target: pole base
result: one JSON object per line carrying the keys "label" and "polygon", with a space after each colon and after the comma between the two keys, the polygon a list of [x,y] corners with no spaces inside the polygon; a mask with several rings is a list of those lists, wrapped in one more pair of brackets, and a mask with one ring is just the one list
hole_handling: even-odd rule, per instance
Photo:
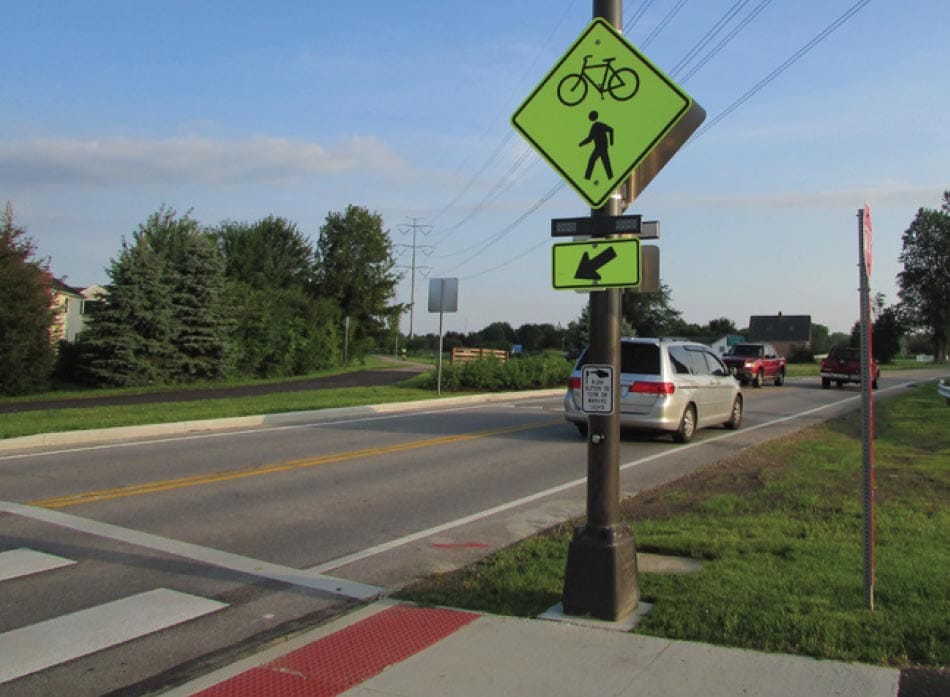
{"label": "pole base", "polygon": [[564,613],[570,615],[587,615],[604,620],[615,621],[632,613],[638,604],[637,562],[634,536],[624,524],[602,528],[578,527],[569,546],[562,601]]}

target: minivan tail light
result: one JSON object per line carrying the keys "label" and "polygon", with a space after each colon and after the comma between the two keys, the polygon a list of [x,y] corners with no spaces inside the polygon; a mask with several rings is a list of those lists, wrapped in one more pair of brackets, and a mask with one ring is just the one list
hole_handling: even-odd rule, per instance
{"label": "minivan tail light", "polygon": [[570,390],[579,391],[581,388],[581,382],[582,384],[581,377],[573,376],[569,378],[568,386]]}
{"label": "minivan tail light", "polygon": [[671,382],[659,382],[637,381],[632,384],[629,391],[633,393],[661,395],[672,395],[675,391],[675,385]]}

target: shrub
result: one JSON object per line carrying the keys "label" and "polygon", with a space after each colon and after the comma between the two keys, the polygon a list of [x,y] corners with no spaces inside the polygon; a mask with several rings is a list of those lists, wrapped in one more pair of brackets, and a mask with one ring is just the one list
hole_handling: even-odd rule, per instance
{"label": "shrub", "polygon": [[[492,356],[475,361],[443,366],[441,385],[442,390],[450,392],[464,390],[495,391],[521,390],[563,386],[569,377],[572,365],[560,355],[547,354],[511,359],[505,363]],[[425,389],[436,389],[437,375],[434,370],[426,376],[421,386]]]}

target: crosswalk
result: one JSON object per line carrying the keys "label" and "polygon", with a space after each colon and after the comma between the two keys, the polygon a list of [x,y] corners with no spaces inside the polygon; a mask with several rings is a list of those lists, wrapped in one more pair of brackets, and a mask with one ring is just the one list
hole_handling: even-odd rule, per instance
{"label": "crosswalk", "polygon": [[[0,634],[0,685],[74,659],[82,657],[215,612],[229,606],[225,603],[165,588],[157,588],[1,633]],[[53,574],[77,561],[27,548],[0,551],[0,583],[38,574]]]}

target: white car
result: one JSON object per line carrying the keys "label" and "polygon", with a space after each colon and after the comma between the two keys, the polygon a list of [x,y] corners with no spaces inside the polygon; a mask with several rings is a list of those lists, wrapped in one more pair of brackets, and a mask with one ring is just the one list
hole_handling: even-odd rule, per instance
{"label": "white car", "polygon": [[[684,340],[648,338],[622,338],[621,345],[620,398],[619,403],[621,427],[669,432],[677,442],[685,443],[693,439],[696,429],[718,426],[734,429],[740,428],[743,411],[743,398],[739,384],[719,358],[708,346]],[[586,364],[589,351],[585,350],[578,360],[571,375],[564,400],[565,418],[576,426],[581,435],[587,436],[588,424],[587,414],[582,411],[582,367]]]}

